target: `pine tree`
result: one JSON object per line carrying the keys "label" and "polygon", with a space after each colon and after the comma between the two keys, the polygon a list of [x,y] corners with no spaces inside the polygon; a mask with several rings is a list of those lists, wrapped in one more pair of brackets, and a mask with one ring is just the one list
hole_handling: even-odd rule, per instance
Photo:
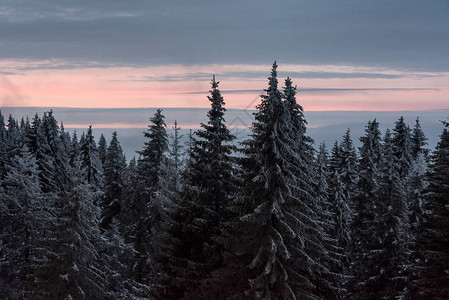
{"label": "pine tree", "polygon": [[408,204],[404,187],[404,181],[398,176],[401,169],[400,162],[394,154],[394,148],[388,132],[386,132],[384,140],[383,153],[379,168],[380,177],[377,192],[377,217],[375,222],[378,222],[378,228],[376,233],[379,235],[380,247],[375,251],[376,264],[372,270],[374,274],[368,281],[368,290],[371,290],[377,297],[394,298],[402,294],[408,276],[407,271],[407,264],[410,253],[409,248],[410,241]]}
{"label": "pine tree", "polygon": [[124,225],[130,232],[134,246],[138,253],[138,262],[135,266],[135,278],[140,283],[147,282],[147,278],[151,275],[149,260],[150,255],[154,252],[154,244],[155,234],[159,231],[163,202],[166,200],[161,192],[167,182],[169,163],[167,156],[168,148],[168,137],[167,137],[165,119],[161,109],[158,109],[152,118],[150,118],[150,124],[144,135],[148,140],[144,142],[144,148],[139,152],[140,156],[137,166],[137,176],[136,185],[132,192],[132,198],[128,198],[129,203],[126,212],[129,216],[124,216],[122,220],[129,220]]}
{"label": "pine tree", "polygon": [[1,109],[0,112],[0,180],[2,180],[6,175],[6,167],[7,155],[7,151],[6,146],[7,148],[7,142],[6,125],[4,121],[4,117],[1,112]]}
{"label": "pine tree", "polygon": [[5,179],[0,181],[0,186],[5,186],[3,193],[0,188],[0,232],[0,287],[0,298],[5,299],[22,299],[24,293],[27,289],[26,283],[28,274],[32,271],[32,261],[35,256],[36,240],[42,233],[41,229],[43,216],[44,198],[40,188],[38,177],[38,168],[36,159],[34,155],[30,152],[25,144],[20,151],[7,165],[7,175]]}
{"label": "pine tree", "polygon": [[370,272],[369,265],[371,262],[370,251],[373,246],[377,242],[374,234],[377,230],[374,223],[377,217],[376,212],[377,201],[376,194],[378,188],[379,166],[382,155],[381,134],[379,130],[379,123],[375,120],[369,121],[365,129],[365,135],[360,138],[362,145],[359,150],[360,151],[359,172],[359,179],[357,183],[356,193],[353,200],[354,214],[351,225],[351,241],[348,253],[351,263],[351,275],[354,276],[348,287],[351,295],[357,298],[364,289],[365,280]]}
{"label": "pine tree", "polygon": [[395,128],[393,130],[393,135],[392,139],[393,147],[394,154],[397,159],[399,166],[399,175],[402,180],[404,180],[408,174],[413,159],[412,154],[412,147],[410,133],[410,128],[406,125],[402,116],[395,124]]}
{"label": "pine tree", "polygon": [[76,160],[80,159],[80,143],[78,140],[76,130],[73,133],[71,141],[71,145],[69,153],[69,158],[70,166],[73,167]]}
{"label": "pine tree", "polygon": [[426,141],[428,140],[425,136],[420,124],[419,117],[417,117],[415,123],[415,125],[412,131],[411,138],[411,150],[413,158],[416,159],[420,153],[424,154],[426,158],[428,158],[429,152],[429,150],[424,148],[428,143]]}
{"label": "pine tree", "polygon": [[98,151],[100,160],[102,164],[102,166],[104,166],[106,158],[107,146],[106,140],[103,134],[101,134],[98,144]]}
{"label": "pine tree", "polygon": [[40,171],[39,176],[39,180],[41,188],[44,193],[53,193],[58,190],[56,181],[55,180],[55,159],[52,154],[53,154],[52,150],[48,142],[43,123],[39,116],[36,114],[32,122],[31,126],[31,130],[27,132],[26,140],[29,148],[31,152],[35,154]]}
{"label": "pine tree", "polygon": [[54,117],[52,111],[47,112],[49,113],[44,113],[42,124],[44,132],[50,152],[49,154],[53,159],[53,165],[54,172],[53,177],[59,192],[64,192],[68,183],[69,179],[67,174],[69,169],[69,159],[68,155],[67,150],[62,142],[60,135],[60,130]]}
{"label": "pine tree", "polygon": [[102,206],[102,219],[100,225],[103,229],[108,228],[111,221],[120,211],[120,206],[123,187],[123,181],[124,171],[126,167],[126,160],[119,142],[117,138],[117,133],[113,132],[112,138],[109,146],[106,151],[106,155],[104,165],[105,191]]}
{"label": "pine tree", "polygon": [[102,195],[104,187],[103,172],[103,168],[100,159],[99,154],[94,137],[92,133],[92,126],[89,126],[87,134],[82,136],[82,141],[80,141],[80,149],[81,167],[85,170],[86,174],[85,178],[86,180],[94,190],[96,195],[98,198]]}
{"label": "pine tree", "polygon": [[182,150],[184,146],[179,143],[183,136],[179,131],[182,129],[179,127],[175,119],[174,125],[172,128],[174,132],[170,136],[171,141],[170,146],[170,155],[172,162],[174,175],[175,185],[177,190],[179,190],[181,185],[181,172],[183,169],[183,163],[184,165],[183,159]]}
{"label": "pine tree", "polygon": [[231,228],[231,235],[235,236],[230,247],[229,268],[233,271],[235,295],[240,297],[306,299],[316,298],[320,295],[332,294],[329,284],[326,280],[326,268],[319,262],[327,259],[321,239],[324,233],[317,221],[317,206],[311,182],[313,175],[309,165],[310,161],[304,161],[300,149],[305,146],[299,139],[295,140],[295,133],[291,132],[294,127],[291,121],[292,112],[288,110],[277,87],[277,66],[274,62],[269,82],[269,86],[257,108],[253,125],[251,139],[245,142],[244,157],[242,162],[244,185],[241,197],[234,202],[233,208],[239,216]]}
{"label": "pine tree", "polygon": [[342,140],[340,144],[341,149],[340,154],[340,162],[339,175],[343,184],[343,191],[348,202],[351,201],[352,197],[354,196],[355,188],[358,179],[357,174],[357,158],[354,146],[350,134],[350,129],[348,128],[344,135]]}
{"label": "pine tree", "polygon": [[415,283],[415,288],[411,290],[408,296],[411,299],[447,299],[449,296],[449,278],[448,274],[449,258],[449,148],[449,122],[443,122],[445,127],[435,150],[431,156],[431,163],[429,168],[428,179],[429,185],[427,189],[427,193],[423,202],[423,219],[420,225],[417,240],[418,252],[420,260],[414,272],[418,277]]}
{"label": "pine tree", "polygon": [[220,245],[215,241],[222,236],[221,229],[229,217],[229,202],[235,194],[234,166],[231,155],[235,148],[231,143],[235,138],[226,126],[224,116],[226,110],[224,101],[218,88],[219,83],[213,76],[211,94],[208,98],[211,103],[211,109],[207,115],[209,120],[207,124],[201,124],[202,129],[195,132],[196,137],[192,139],[191,161],[187,168],[183,177],[184,188],[178,201],[174,201],[168,209],[168,215],[165,227],[168,231],[168,235],[162,238],[162,257],[158,259],[165,265],[165,278],[161,278],[162,287],[164,292],[170,291],[170,294],[159,294],[160,297],[171,297],[184,294],[188,298],[216,298],[219,282],[211,279],[211,271],[221,266],[222,262],[220,250]]}
{"label": "pine tree", "polygon": [[84,174],[80,161],[75,161],[75,166],[70,172],[71,183],[67,193],[57,200],[51,211],[53,218],[49,218],[45,223],[46,236],[38,241],[41,250],[44,258],[34,261],[34,273],[30,276],[34,278],[30,281],[31,289],[26,297],[33,299],[103,299],[105,294],[105,278],[97,263],[98,256],[97,247],[100,236],[98,224],[99,209],[94,203],[96,197]]}

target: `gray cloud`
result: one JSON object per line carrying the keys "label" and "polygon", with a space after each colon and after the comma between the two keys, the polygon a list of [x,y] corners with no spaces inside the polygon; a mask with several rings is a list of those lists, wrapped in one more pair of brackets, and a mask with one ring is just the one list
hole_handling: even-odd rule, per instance
{"label": "gray cloud", "polygon": [[193,4],[187,1],[130,1],[108,0],[94,1],[4,0],[0,8],[0,38],[2,43],[0,58],[27,58],[46,59],[53,58],[143,65],[178,64],[245,63],[270,64],[275,57],[280,63],[313,64],[357,64],[418,70],[449,71],[449,40],[446,35],[449,30],[449,1],[427,1],[383,0],[367,2],[348,0],[259,2],[251,1],[197,1]]}

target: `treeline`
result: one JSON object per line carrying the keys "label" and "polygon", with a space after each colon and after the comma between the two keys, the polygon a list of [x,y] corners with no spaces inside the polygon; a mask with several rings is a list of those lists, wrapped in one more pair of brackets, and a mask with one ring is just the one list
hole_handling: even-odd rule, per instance
{"label": "treeline", "polygon": [[225,121],[225,104],[214,77],[209,98],[211,106],[206,124],[189,136],[185,145],[181,145],[178,125],[168,134],[161,109],[156,111],[145,134],[146,140],[137,158],[127,163],[115,132],[108,146],[102,134],[97,145],[90,128],[78,138],[76,132],[71,136],[58,124],[51,111],[19,122],[10,116],[6,123],[0,112],[0,299],[316,299],[449,299],[449,123],[445,122],[440,142],[432,153],[426,147],[426,140],[418,119],[412,129],[401,118],[382,135],[377,120],[368,121],[359,150],[355,149],[348,129],[341,141],[334,144],[329,155],[323,142],[315,152],[314,142],[307,134],[303,109],[296,101],[296,88],[288,77],[282,88],[278,87],[277,66],[274,62],[267,88],[255,113],[250,137],[238,146]]}

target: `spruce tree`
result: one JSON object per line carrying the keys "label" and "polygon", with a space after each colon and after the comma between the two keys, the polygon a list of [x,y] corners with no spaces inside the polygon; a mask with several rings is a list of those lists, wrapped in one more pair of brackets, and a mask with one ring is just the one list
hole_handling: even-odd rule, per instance
{"label": "spruce tree", "polygon": [[226,111],[223,98],[218,87],[219,83],[213,76],[211,83],[212,87],[211,94],[208,98],[211,103],[211,109],[208,113],[208,124],[201,123],[202,129],[198,130],[192,138],[192,148],[190,152],[190,162],[183,176],[184,187],[180,194],[180,199],[174,201],[168,209],[165,225],[168,235],[162,237],[160,264],[164,265],[163,270],[165,277],[160,279],[161,287],[158,297],[178,297],[182,295],[187,298],[214,298],[219,297],[220,283],[212,278],[211,272],[222,266],[221,245],[216,241],[223,236],[221,231],[224,223],[229,219],[229,203],[235,193],[235,185],[233,159],[231,155],[236,148],[231,144],[235,138],[230,132],[225,123],[224,115]]}
{"label": "spruce tree", "polygon": [[411,136],[411,150],[413,158],[416,159],[420,153],[423,153],[426,158],[428,158],[429,152],[429,150],[424,148],[428,143],[426,141],[428,140],[425,136],[420,124],[419,117],[417,117],[415,122],[415,126],[413,128]]}
{"label": "spruce tree", "polygon": [[86,180],[94,190],[95,193],[98,198],[103,194],[104,185],[103,172],[103,168],[100,159],[99,154],[94,137],[92,133],[92,126],[89,126],[86,136],[84,133],[80,142],[80,156],[82,165],[81,166],[86,172],[85,178]]}
{"label": "spruce tree", "polygon": [[415,281],[415,288],[411,290],[408,296],[411,299],[447,299],[449,296],[449,278],[448,274],[449,258],[449,147],[449,123],[443,121],[444,128],[440,136],[440,140],[431,156],[431,162],[428,174],[428,180],[429,184],[425,198],[423,202],[423,219],[420,224],[417,238],[418,254],[419,261],[414,272],[418,278]]}
{"label": "spruce tree", "polygon": [[34,155],[30,152],[25,144],[21,149],[19,154],[15,155],[11,161],[7,163],[7,174],[4,180],[0,180],[0,185],[5,187],[4,191],[0,188],[0,237],[0,287],[0,298],[5,299],[22,299],[27,289],[27,277],[32,271],[32,262],[35,257],[36,239],[42,236],[42,222],[44,218],[45,199],[40,189],[38,173],[39,173],[36,159]]}
{"label": "spruce tree", "polygon": [[98,255],[97,249],[100,238],[98,227],[99,208],[94,203],[96,195],[92,192],[93,188],[87,181],[80,161],[76,161],[70,172],[71,183],[67,192],[57,200],[51,210],[52,217],[45,221],[46,236],[37,241],[43,258],[36,260],[33,265],[34,272],[30,281],[31,289],[26,296],[32,299],[103,299],[106,293],[104,287],[106,283],[104,274],[97,263]]}
{"label": "spruce tree", "polygon": [[402,180],[404,180],[408,174],[413,159],[412,152],[412,146],[410,132],[410,128],[406,125],[402,116],[401,116],[399,120],[395,122],[395,127],[393,131],[392,141],[394,154],[397,159],[399,166],[399,175]]}
{"label": "spruce tree", "polygon": [[168,148],[168,136],[167,138],[165,119],[161,109],[158,109],[152,118],[150,118],[150,124],[144,135],[147,139],[144,144],[143,150],[139,152],[140,156],[137,166],[137,176],[136,185],[132,194],[133,198],[129,198],[127,214],[130,214],[123,219],[131,221],[123,225],[129,229],[131,237],[138,254],[137,262],[135,266],[135,277],[138,282],[143,283],[147,282],[151,272],[150,265],[150,256],[155,252],[154,247],[155,234],[160,230],[161,216],[164,203],[166,200],[161,192],[167,182],[169,163],[167,156]]}
{"label": "spruce tree", "polygon": [[376,212],[377,200],[376,195],[378,188],[379,166],[382,155],[381,134],[379,130],[379,124],[376,120],[369,121],[365,129],[365,135],[360,138],[362,145],[359,149],[360,155],[358,178],[356,193],[353,200],[354,213],[351,224],[351,242],[348,251],[351,263],[351,274],[353,278],[348,286],[349,291],[352,297],[361,297],[361,294],[364,289],[365,280],[370,272],[369,265],[371,262],[370,252],[376,241],[374,234],[377,230],[374,223],[377,217]]}
{"label": "spruce tree", "polygon": [[102,166],[104,166],[106,158],[107,147],[107,143],[105,138],[103,134],[101,134],[98,144],[98,151],[100,160],[102,164]]}
{"label": "spruce tree", "polygon": [[105,192],[102,205],[102,217],[100,225],[103,229],[108,228],[111,221],[120,211],[120,205],[123,188],[123,181],[124,171],[126,167],[126,160],[119,142],[117,138],[117,133],[113,132],[112,138],[109,146],[106,151],[104,166]]}
{"label": "spruce tree", "polygon": [[296,133],[291,132],[294,127],[291,121],[292,112],[288,110],[277,87],[277,66],[274,62],[268,86],[258,106],[252,129],[251,139],[245,142],[244,157],[242,163],[244,184],[241,197],[234,202],[233,209],[238,216],[230,231],[234,238],[229,246],[229,267],[234,279],[233,290],[235,297],[307,299],[316,298],[322,295],[329,297],[332,293],[329,282],[326,281],[326,269],[321,262],[327,259],[321,239],[324,233],[318,222],[317,204],[311,182],[313,175],[308,161],[304,161],[299,149],[306,146],[298,139],[294,139]]}
{"label": "spruce tree", "polygon": [[53,165],[54,172],[53,177],[59,192],[64,192],[68,183],[69,179],[67,174],[69,169],[69,159],[68,155],[67,150],[61,139],[60,132],[57,122],[53,115],[53,111],[50,111],[46,113],[45,112],[42,120],[42,124],[44,132],[50,152],[49,154],[53,159]]}

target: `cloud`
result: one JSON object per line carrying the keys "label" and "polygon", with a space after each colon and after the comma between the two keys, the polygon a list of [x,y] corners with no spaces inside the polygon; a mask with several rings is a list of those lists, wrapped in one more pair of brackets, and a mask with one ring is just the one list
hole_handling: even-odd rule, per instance
{"label": "cloud", "polygon": [[[256,3],[252,1],[197,1],[193,4],[185,1],[122,1],[116,0],[104,1],[4,0],[0,12],[0,35],[2,39],[0,58],[63,59],[146,65],[183,64],[237,64],[242,63],[269,64],[275,58],[284,63],[307,64],[340,64],[384,66],[414,70],[448,71],[449,23],[447,16],[449,1],[397,1],[381,0],[369,3],[351,0],[297,1],[286,1],[274,2],[266,0]],[[329,76],[343,76],[338,74]]]}

